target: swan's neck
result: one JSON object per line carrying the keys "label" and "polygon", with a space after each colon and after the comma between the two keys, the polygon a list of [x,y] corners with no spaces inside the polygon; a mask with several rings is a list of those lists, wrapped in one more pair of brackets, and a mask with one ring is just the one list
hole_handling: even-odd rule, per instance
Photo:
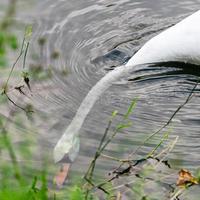
{"label": "swan's neck", "polygon": [[125,65],[116,68],[112,71],[108,72],[104,77],[97,82],[95,86],[92,87],[92,88],[82,102],[76,114],[71,123],[68,127],[66,131],[66,134],[72,133],[73,131],[73,134],[78,135],[80,129],[83,124],[84,121],[90,111],[95,103],[99,98],[113,83],[114,82],[125,76],[126,74],[130,73],[131,70],[133,70],[133,66],[129,66]]}

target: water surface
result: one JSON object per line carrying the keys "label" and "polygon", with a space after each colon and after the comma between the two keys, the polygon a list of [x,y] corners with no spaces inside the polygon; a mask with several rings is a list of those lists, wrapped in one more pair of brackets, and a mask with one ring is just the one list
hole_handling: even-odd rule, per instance
{"label": "water surface", "polygon": [[[110,0],[81,0],[77,1],[57,0],[45,0],[36,2],[29,17],[34,23],[34,29],[33,42],[40,37],[46,37],[48,41],[45,51],[45,62],[49,65],[53,65],[55,73],[52,80],[42,85],[37,85],[40,90],[35,94],[34,101],[38,109],[44,112],[48,117],[45,124],[41,125],[46,142],[44,148],[52,151],[54,145],[72,119],[81,102],[92,86],[113,67],[124,63],[148,40],[166,28],[176,23],[185,17],[198,10],[199,0],[188,1],[184,0],[180,1],[174,0],[139,0],[135,1],[127,0],[114,1]],[[139,97],[137,106],[131,118],[133,126],[117,136],[107,150],[107,154],[120,157],[125,156],[132,151],[150,134],[167,122],[177,107],[183,103],[194,86],[195,82],[200,74],[198,68],[187,70],[172,66],[150,69],[146,65],[141,71],[133,73],[113,85],[99,100],[92,109],[81,130],[81,147],[80,156],[74,164],[74,169],[79,170],[79,165],[84,169],[88,163],[88,158],[92,157],[96,147],[106,127],[112,111],[119,110],[119,115],[115,121],[120,121],[134,97]],[[200,163],[200,136],[199,131],[200,123],[199,86],[193,98],[178,114],[171,125],[171,137],[179,136],[178,143],[169,156],[170,161],[174,168],[181,168],[196,169]],[[61,53],[59,60],[52,63],[50,52],[56,49]],[[143,155],[151,150],[154,143],[153,141],[143,148],[138,154]],[[98,166],[103,169],[110,168],[109,163],[102,163]],[[56,72],[62,70],[69,72],[65,77]],[[37,45],[33,43],[32,52],[37,51]]]}

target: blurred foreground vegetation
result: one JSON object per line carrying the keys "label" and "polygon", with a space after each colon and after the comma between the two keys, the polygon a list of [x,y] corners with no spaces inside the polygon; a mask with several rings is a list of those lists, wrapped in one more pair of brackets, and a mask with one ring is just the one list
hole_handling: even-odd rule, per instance
{"label": "blurred foreground vegetation", "polygon": [[[184,196],[184,192],[194,185],[199,185],[200,175],[199,169],[194,176],[188,171],[183,169],[179,171],[171,169],[167,157],[176,144],[178,137],[169,138],[171,130],[167,127],[176,114],[190,99],[192,92],[185,102],[185,103],[178,108],[166,124],[144,141],[138,149],[159,133],[162,132],[156,144],[149,153],[141,158],[136,159],[137,150],[126,159],[115,158],[104,154],[105,149],[115,137],[115,135],[133,125],[129,118],[133,111],[137,102],[137,98],[133,101],[119,124],[117,124],[114,130],[110,130],[111,125],[117,116],[117,111],[113,112],[112,116],[108,121],[108,125],[102,137],[93,159],[88,165],[88,169],[85,173],[84,177],[79,177],[77,181],[72,185],[66,186],[60,189],[48,177],[50,168],[45,157],[43,163],[26,165],[26,161],[30,159],[34,154],[37,138],[36,134],[29,133],[35,130],[34,123],[34,117],[35,113],[34,106],[28,101],[24,101],[31,93],[31,87],[30,80],[42,81],[52,77],[52,73],[51,68],[44,68],[40,61],[36,59],[34,63],[27,68],[26,61],[32,33],[32,26],[26,26],[22,42],[19,40],[11,26],[15,23],[14,18],[17,0],[11,0],[4,17],[0,23],[0,52],[1,92],[0,105],[1,109],[0,118],[0,126],[1,130],[0,141],[0,200],[42,200],[51,199],[88,200],[107,199],[120,200],[125,196],[130,199],[143,200],[160,200],[160,192],[154,192],[148,193],[145,188],[155,183],[157,189],[161,187],[168,188],[162,191],[166,199],[177,200]],[[106,178],[103,174],[98,177],[95,174],[96,164],[102,159],[116,162],[114,169]],[[163,181],[165,176],[170,176],[171,171],[175,172],[178,179],[171,183]],[[39,38],[37,42],[41,51],[46,42],[46,38]],[[157,169],[161,166],[170,170],[169,174],[163,174]],[[52,53],[52,59],[57,59],[60,54],[56,51]],[[120,185],[117,180],[121,180]]]}

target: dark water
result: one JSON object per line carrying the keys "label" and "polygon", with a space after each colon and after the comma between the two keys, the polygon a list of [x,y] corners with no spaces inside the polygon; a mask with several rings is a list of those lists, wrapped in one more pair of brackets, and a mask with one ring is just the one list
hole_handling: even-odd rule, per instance
{"label": "dark water", "polygon": [[[199,9],[199,0],[188,1],[184,0],[180,1],[174,0],[142,0],[138,1],[124,0],[117,1],[107,0],[81,0],[77,1],[61,0],[44,0],[34,3],[28,17],[34,22],[34,30],[33,41],[40,37],[46,37],[48,42],[45,52],[45,62],[51,65],[50,52],[55,49],[61,52],[60,59],[53,64],[56,70],[67,70],[70,74],[62,76],[55,72],[53,79],[42,85],[36,85],[40,88],[45,87],[45,92],[41,89],[34,98],[35,103],[39,109],[45,112],[49,116],[42,127],[43,136],[46,140],[44,147],[51,150],[56,142],[72,119],[85,95],[96,82],[107,73],[108,69],[126,62],[146,41],[166,28]],[[107,154],[120,157],[127,155],[137,147],[147,136],[167,122],[170,117],[179,105],[183,103],[192,89],[196,80],[199,76],[199,69],[183,70],[177,69],[172,67],[148,70],[147,66],[136,74],[136,78],[148,75],[136,81],[132,80],[133,74],[114,84],[100,99],[92,109],[81,130],[81,153],[73,167],[78,170],[80,165],[86,168],[88,159],[92,156],[97,145],[107,125],[109,117],[114,110],[118,110],[120,114],[117,119],[119,122],[133,98],[139,97],[137,106],[131,118],[134,126],[119,134],[107,150]],[[170,139],[179,136],[178,143],[169,156],[171,164],[176,168],[181,167],[192,169],[197,168],[200,163],[200,115],[199,94],[196,90],[194,97],[178,114],[170,127],[171,132]],[[139,155],[149,152],[157,141],[149,143],[140,151]],[[109,168],[109,163],[101,163],[99,168]],[[33,43],[32,52],[37,51],[37,45]]]}

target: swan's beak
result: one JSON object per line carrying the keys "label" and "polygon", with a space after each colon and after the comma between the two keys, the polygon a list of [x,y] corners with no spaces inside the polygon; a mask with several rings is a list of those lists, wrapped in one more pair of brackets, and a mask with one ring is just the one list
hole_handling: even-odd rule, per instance
{"label": "swan's beak", "polygon": [[72,162],[69,157],[68,154],[63,155],[65,156],[57,163],[61,164],[61,168],[60,169],[57,173],[54,178],[54,182],[58,188],[61,188],[64,184],[67,179],[67,178],[71,164]]}
{"label": "swan's beak", "polygon": [[59,186],[59,188],[63,186],[67,178],[69,172],[70,166],[72,164],[68,163],[63,163],[62,166],[57,174],[55,175],[54,180],[55,183],[58,188]]}
{"label": "swan's beak", "polygon": [[71,160],[68,153],[67,153],[62,157],[63,158],[56,163],[62,163],[60,164],[65,163],[71,163],[74,161],[72,160]]}
{"label": "swan's beak", "polygon": [[67,134],[65,133],[58,142],[55,147],[53,152],[54,158],[55,163],[61,163],[62,165],[61,169],[59,171],[56,175],[54,179],[54,181],[58,187],[64,186],[63,185],[64,183],[67,178],[68,172],[69,174],[69,169],[72,162],[74,161],[78,154],[79,150],[79,137],[73,134]]}

